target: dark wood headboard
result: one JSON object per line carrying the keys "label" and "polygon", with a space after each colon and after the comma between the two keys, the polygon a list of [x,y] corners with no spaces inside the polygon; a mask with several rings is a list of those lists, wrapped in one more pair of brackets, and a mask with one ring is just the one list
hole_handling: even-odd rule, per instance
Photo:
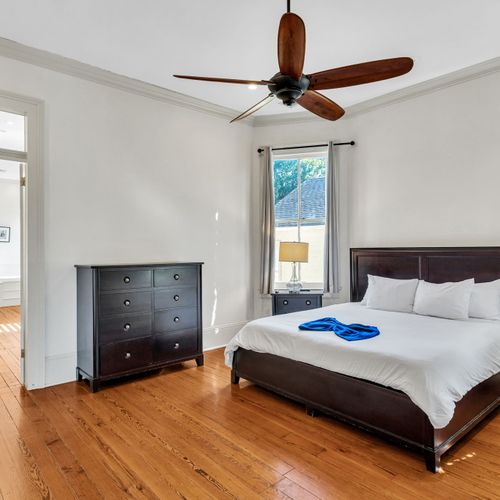
{"label": "dark wood headboard", "polygon": [[417,248],[353,248],[350,253],[351,263],[351,301],[356,302],[362,300],[368,284],[367,275],[369,274],[399,279],[407,279],[416,278],[437,283],[475,278],[476,282],[482,282],[500,279],[500,247],[437,247]]}

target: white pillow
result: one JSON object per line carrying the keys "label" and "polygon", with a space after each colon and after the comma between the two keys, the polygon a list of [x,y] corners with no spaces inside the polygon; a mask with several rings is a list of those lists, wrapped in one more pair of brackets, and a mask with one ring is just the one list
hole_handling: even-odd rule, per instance
{"label": "white pillow", "polygon": [[469,312],[469,317],[494,320],[500,320],[500,279],[494,281],[482,283],[476,283],[473,288],[470,301]]}
{"label": "white pillow", "polygon": [[474,286],[474,279],[469,279],[459,282],[451,282],[439,284],[431,283],[421,280],[418,285],[415,297],[414,306],[414,312],[421,315],[433,316],[451,319],[468,319],[469,308],[472,290]]}
{"label": "white pillow", "polygon": [[415,294],[418,284],[418,279],[395,279],[382,277],[378,276],[368,275],[368,288],[362,303],[364,302],[368,308],[379,309],[391,311],[406,312],[412,312]]}

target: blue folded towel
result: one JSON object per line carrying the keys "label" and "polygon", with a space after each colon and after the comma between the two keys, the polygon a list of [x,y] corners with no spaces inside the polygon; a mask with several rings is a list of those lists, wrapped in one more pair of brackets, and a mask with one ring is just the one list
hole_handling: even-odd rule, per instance
{"label": "blue folded towel", "polygon": [[368,339],[379,335],[380,331],[377,327],[373,326],[358,324],[345,324],[332,317],[324,318],[304,323],[298,326],[300,330],[321,331],[333,331],[338,336],[346,340],[352,341]]}

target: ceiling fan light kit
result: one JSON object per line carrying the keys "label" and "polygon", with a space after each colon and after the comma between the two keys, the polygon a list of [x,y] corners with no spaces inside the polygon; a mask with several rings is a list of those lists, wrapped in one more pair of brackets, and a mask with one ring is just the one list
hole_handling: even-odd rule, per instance
{"label": "ceiling fan light kit", "polygon": [[327,97],[316,91],[347,87],[380,81],[400,76],[410,72],[413,66],[413,60],[408,57],[401,57],[374,61],[322,71],[307,75],[303,73],[303,69],[305,57],[306,37],[305,26],[301,18],[290,10],[290,0],[287,0],[287,12],[281,17],[278,33],[278,53],[279,71],[270,80],[248,80],[180,75],[172,75],[178,78],[222,83],[243,84],[253,87],[266,85],[270,91],[269,95],[256,104],[233,119],[231,123],[248,117],[276,98],[280,99],[285,106],[291,106],[297,103],[305,109],[325,119],[333,121],[342,117],[345,112],[343,108]]}

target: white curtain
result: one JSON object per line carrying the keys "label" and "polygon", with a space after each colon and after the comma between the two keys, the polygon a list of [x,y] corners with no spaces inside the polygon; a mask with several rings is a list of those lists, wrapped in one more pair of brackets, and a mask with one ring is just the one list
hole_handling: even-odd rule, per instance
{"label": "white curtain", "polygon": [[325,293],[337,293],[341,291],[340,282],[339,259],[339,160],[338,147],[334,146],[333,140],[328,143],[328,161],[326,177],[326,201],[325,234],[324,271],[324,289]]}
{"label": "white curtain", "polygon": [[261,160],[262,185],[261,234],[261,255],[260,278],[260,292],[267,295],[274,291],[274,277],[275,267],[274,263],[275,253],[275,221],[274,200],[272,152],[270,147],[262,147],[263,151],[260,156]]}

